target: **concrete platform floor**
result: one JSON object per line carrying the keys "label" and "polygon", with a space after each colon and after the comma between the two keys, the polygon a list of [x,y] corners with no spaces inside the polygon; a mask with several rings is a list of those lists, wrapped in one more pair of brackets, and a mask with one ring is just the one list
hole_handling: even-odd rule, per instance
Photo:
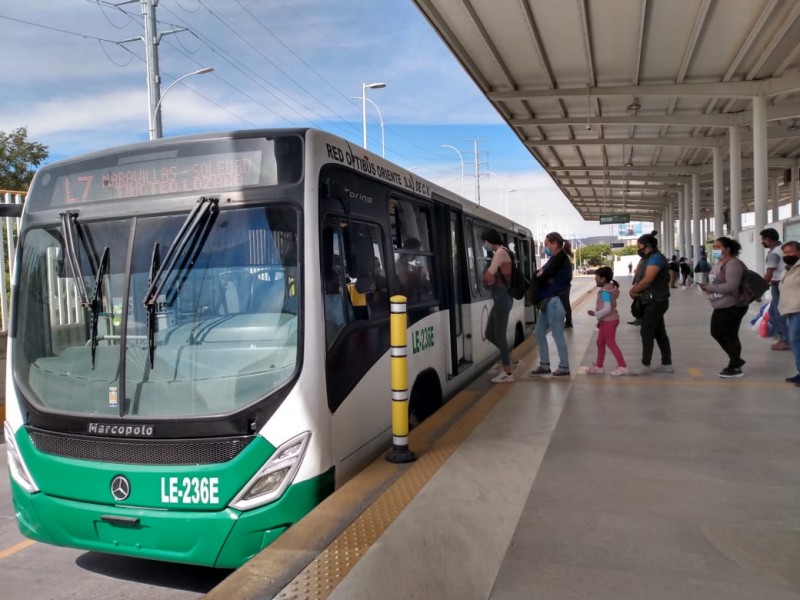
{"label": "concrete platform floor", "polygon": [[[711,309],[700,291],[674,289],[667,321],[676,373],[636,378],[577,374],[596,357],[594,319],[585,315],[593,300],[575,309],[575,329],[568,332],[573,376],[568,380],[518,378],[484,419],[357,563],[329,597],[337,599],[573,599],[759,599],[800,599],[800,390],[782,380],[795,373],[791,353],[770,351],[770,341],[758,337],[745,319],[741,332],[747,364],[742,379],[723,380],[716,376],[727,360],[707,331]],[[623,321],[617,337],[629,365],[638,365],[641,345],[637,328],[626,324],[628,278],[621,278]],[[526,369],[539,363],[534,350],[523,359]],[[617,366],[609,354],[606,371]]]}

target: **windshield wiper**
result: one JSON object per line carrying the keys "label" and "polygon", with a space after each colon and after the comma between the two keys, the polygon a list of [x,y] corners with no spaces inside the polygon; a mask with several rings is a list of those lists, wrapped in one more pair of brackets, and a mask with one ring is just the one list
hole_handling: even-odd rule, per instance
{"label": "windshield wiper", "polygon": [[82,305],[91,311],[91,301],[88,295],[83,275],[81,271],[75,243],[75,238],[78,212],[68,211],[61,214],[61,230],[64,241],[64,249],[65,257],[75,284]]}
{"label": "windshield wiper", "polygon": [[[150,360],[152,369],[154,354],[155,318],[156,305],[168,281],[172,280],[165,294],[165,304],[170,305],[181,288],[196,260],[213,226],[219,211],[218,198],[202,197],[188,216],[166,254],[162,262],[158,265],[158,243],[154,244],[153,256],[151,258],[151,274],[148,291],[143,301],[148,313],[149,320],[148,329],[148,346],[150,350]],[[173,273],[178,273],[173,277]]]}
{"label": "windshield wiper", "polygon": [[[109,248],[105,247],[99,266],[95,264],[93,255],[77,221],[78,211],[68,211],[61,214],[61,229],[64,240],[64,254],[81,301],[81,305],[90,312],[91,318],[90,338],[92,366],[94,370],[97,341],[97,335],[98,315],[102,300],[102,280],[108,268],[109,256]],[[75,238],[76,234],[80,237],[87,252],[92,270],[92,274],[95,275],[95,290],[92,298],[89,297],[78,257]]]}
{"label": "windshield wiper", "polygon": [[[156,322],[156,301],[149,303],[145,303],[147,312],[148,326],[148,348],[150,368],[152,369],[154,365],[155,344]],[[153,284],[160,265],[160,245],[157,241],[154,245],[151,257],[148,283],[150,288]]]}
{"label": "windshield wiper", "polygon": [[[100,262],[97,272],[95,289],[91,304],[89,309],[91,313],[91,351],[92,367],[94,370],[97,344],[97,332],[99,312],[102,305],[102,294],[103,280],[108,270],[109,262],[109,247],[105,247]],[[111,318],[113,321],[113,306]]]}

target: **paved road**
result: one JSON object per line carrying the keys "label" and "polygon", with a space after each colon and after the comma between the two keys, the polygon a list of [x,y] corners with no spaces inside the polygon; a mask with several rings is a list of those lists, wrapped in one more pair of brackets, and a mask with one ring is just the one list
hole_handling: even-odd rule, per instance
{"label": "paved road", "polygon": [[23,537],[18,531],[11,502],[6,449],[3,442],[0,447],[0,597],[5,600],[118,599],[157,600],[164,599],[179,600],[200,598],[227,575],[228,571],[128,558],[53,546],[32,542]]}

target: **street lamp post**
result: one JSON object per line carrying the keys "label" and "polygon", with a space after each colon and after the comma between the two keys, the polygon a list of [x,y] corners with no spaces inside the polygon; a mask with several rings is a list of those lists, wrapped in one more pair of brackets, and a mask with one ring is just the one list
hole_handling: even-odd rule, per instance
{"label": "street lamp post", "polygon": [[174,81],[166,88],[153,109],[150,118],[149,140],[158,139],[162,137],[161,118],[160,110],[163,99],[170,90],[174,86],[179,82],[191,76],[205,74],[213,71],[213,67],[205,67],[183,75]]}
{"label": "street lamp post", "polygon": [[362,114],[363,136],[363,145],[366,150],[367,148],[367,131],[366,108],[366,103],[367,99],[366,94],[366,89],[376,89],[385,88],[386,84],[382,82],[375,82],[373,83],[362,83]]}
{"label": "street lamp post", "polygon": [[[381,137],[382,157],[386,158],[385,157],[385,145],[384,128],[384,124],[381,112],[377,104],[371,99],[367,97],[350,97],[350,99],[360,99],[365,100],[373,106],[377,112],[381,129]],[[365,149],[366,147],[366,136],[365,139]]]}
{"label": "street lamp post", "polygon": [[506,188],[505,191],[505,215],[508,219],[509,215],[508,196],[509,193],[517,192],[519,190]]}
{"label": "street lamp post", "polygon": [[451,145],[444,145],[443,143],[442,147],[448,148],[454,150],[458,155],[460,160],[461,172],[461,196],[464,197],[464,162],[462,154],[457,148]]}

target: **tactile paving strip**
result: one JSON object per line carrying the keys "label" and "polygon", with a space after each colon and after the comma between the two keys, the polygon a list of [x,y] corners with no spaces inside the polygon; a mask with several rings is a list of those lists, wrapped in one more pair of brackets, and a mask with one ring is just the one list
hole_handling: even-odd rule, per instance
{"label": "tactile paving strip", "polygon": [[394,483],[293,580],[275,597],[281,600],[325,599],[344,578],[358,561],[451,455],[478,425],[508,390],[508,386],[495,386],[442,436],[436,444],[409,466],[408,471]]}

